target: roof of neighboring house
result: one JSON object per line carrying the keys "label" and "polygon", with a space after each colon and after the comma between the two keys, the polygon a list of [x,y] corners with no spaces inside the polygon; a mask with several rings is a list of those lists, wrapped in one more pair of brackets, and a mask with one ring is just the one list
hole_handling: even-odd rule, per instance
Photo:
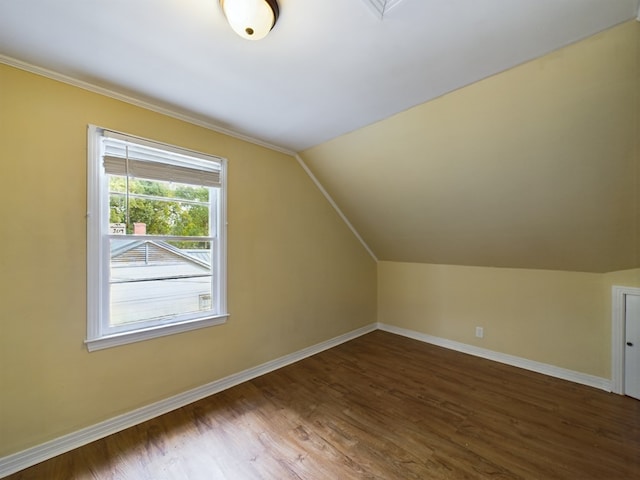
{"label": "roof of neighboring house", "polygon": [[164,263],[189,262],[204,268],[210,268],[211,262],[210,250],[194,249],[182,250],[164,241],[146,239],[142,240],[132,239],[126,237],[121,240],[115,240],[111,242],[111,255],[112,263],[128,264],[135,263]]}

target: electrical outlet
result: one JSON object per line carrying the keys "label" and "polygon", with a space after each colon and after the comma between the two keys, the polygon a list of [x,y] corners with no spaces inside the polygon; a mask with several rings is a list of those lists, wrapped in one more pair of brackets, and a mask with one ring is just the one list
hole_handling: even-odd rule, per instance
{"label": "electrical outlet", "polygon": [[479,338],[483,338],[484,334],[484,332],[483,327],[476,327],[475,332],[475,336]]}

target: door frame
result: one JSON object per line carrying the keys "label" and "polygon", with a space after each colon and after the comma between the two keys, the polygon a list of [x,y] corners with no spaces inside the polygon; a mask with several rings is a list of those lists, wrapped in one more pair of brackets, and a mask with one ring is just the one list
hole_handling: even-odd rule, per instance
{"label": "door frame", "polygon": [[624,391],[625,337],[625,317],[626,295],[636,295],[640,296],[640,288],[617,286],[612,286],[612,354],[611,377],[611,388],[612,392],[623,395]]}

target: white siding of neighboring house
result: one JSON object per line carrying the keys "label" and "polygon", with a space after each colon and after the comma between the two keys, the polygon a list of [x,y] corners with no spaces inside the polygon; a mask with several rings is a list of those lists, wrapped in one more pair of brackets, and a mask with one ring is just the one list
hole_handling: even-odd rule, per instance
{"label": "white siding of neighboring house", "polygon": [[[131,261],[135,256],[130,253],[140,248],[139,246],[117,258],[112,258],[110,295],[111,313],[111,325],[115,326],[132,322],[173,316],[177,314],[191,313],[206,309],[208,295],[209,303],[211,298],[211,277],[209,268],[184,256],[165,251],[160,255],[156,252],[148,263],[139,260]],[[156,244],[149,244],[155,250],[163,250]],[[190,278],[172,278],[174,277],[192,277]]]}

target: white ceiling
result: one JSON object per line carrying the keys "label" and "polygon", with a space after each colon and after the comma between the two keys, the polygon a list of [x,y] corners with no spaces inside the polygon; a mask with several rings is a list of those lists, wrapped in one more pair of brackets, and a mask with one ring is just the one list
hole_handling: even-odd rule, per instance
{"label": "white ceiling", "polygon": [[252,42],[237,37],[226,23],[217,0],[0,0],[0,56],[0,61],[16,64],[22,62],[158,105],[210,125],[238,133],[291,151],[300,151],[362,127],[638,16],[639,0],[412,0],[394,1],[382,20],[374,13],[369,0],[280,0],[280,18],[272,33],[262,41]]}

